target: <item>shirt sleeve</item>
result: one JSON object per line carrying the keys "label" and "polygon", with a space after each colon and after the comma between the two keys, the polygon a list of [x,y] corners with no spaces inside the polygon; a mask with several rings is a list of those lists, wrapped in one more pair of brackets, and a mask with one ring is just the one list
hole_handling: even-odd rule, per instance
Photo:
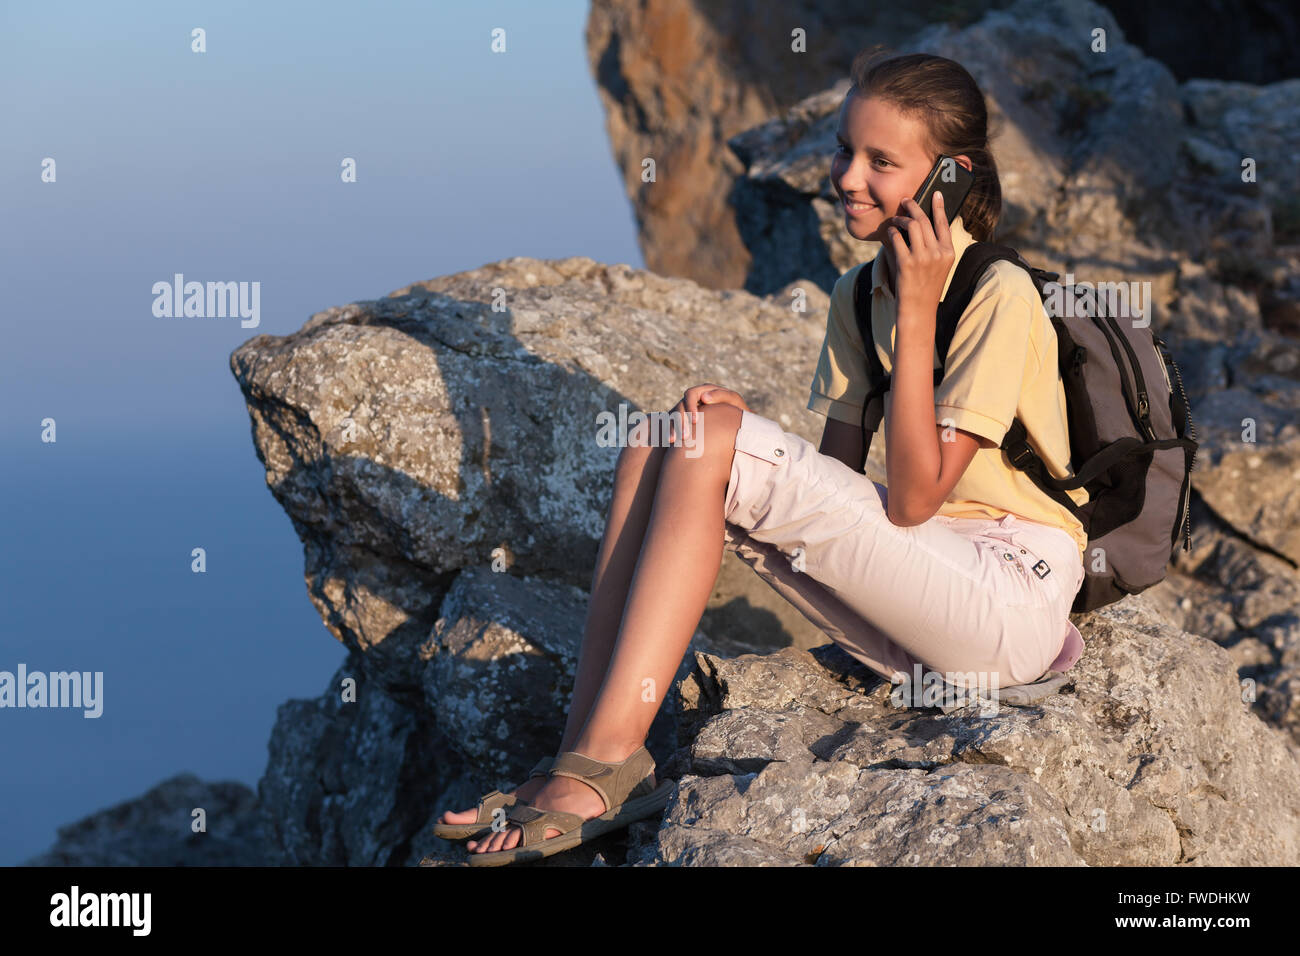
{"label": "shirt sleeve", "polygon": [[941,383],[935,388],[936,424],[949,424],[1000,444],[1015,417],[1024,381],[1035,373],[1038,357],[1030,342],[1035,310],[1042,311],[1042,304],[1035,291],[1033,302],[1028,300],[1021,285],[1002,271],[991,268],[977,288],[954,333]]}
{"label": "shirt sleeve", "polygon": [[811,386],[807,408],[828,418],[854,425],[861,424],[863,406],[868,389],[868,375],[864,343],[855,318],[853,300],[853,284],[864,265],[844,273],[836,282],[832,291],[825,338]]}

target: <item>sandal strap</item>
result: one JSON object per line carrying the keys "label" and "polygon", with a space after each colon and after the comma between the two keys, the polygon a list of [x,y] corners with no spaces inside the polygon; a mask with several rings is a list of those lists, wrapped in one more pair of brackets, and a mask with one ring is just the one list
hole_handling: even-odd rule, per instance
{"label": "sandal strap", "polygon": [[[485,825],[493,822],[495,810],[508,806],[518,800],[513,794],[507,795],[498,789],[494,789],[482,796],[477,805],[475,825]],[[548,776],[549,770],[555,758],[548,755],[541,758],[530,772],[528,779],[537,776]]]}
{"label": "sandal strap", "polygon": [[511,795],[507,795],[498,790],[493,790],[483,795],[477,805],[477,816],[474,825],[483,825],[492,823],[494,814],[496,810],[507,805],[516,798]]}
{"label": "sandal strap", "polygon": [[577,779],[590,786],[602,797],[606,813],[630,799],[648,793],[651,789],[649,777],[655,766],[653,758],[643,744],[632,754],[621,762],[603,762],[574,751],[563,752],[556,759],[550,771],[551,776],[565,776]]}
{"label": "sandal strap", "polygon": [[522,830],[521,842],[514,849],[533,846],[545,842],[545,833],[548,826],[560,830],[562,835],[581,826],[586,820],[580,815],[568,812],[552,810],[543,810],[524,803],[516,803],[506,812],[507,819]]}

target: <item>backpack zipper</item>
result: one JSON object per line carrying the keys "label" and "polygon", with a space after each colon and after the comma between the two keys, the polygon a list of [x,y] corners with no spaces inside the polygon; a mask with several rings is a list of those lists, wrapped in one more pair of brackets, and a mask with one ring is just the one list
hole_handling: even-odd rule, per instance
{"label": "backpack zipper", "polygon": [[[1187,417],[1188,438],[1195,442],[1196,438],[1195,427],[1191,412],[1191,407],[1186,395],[1178,366],[1165,342],[1157,337],[1153,336],[1155,343],[1163,349],[1162,362],[1173,369],[1180,396],[1183,402]],[[1185,552],[1191,552],[1190,506],[1191,474],[1194,470],[1197,449],[1193,449],[1186,489],[1184,493],[1184,525],[1186,529],[1184,547]]]}
{"label": "backpack zipper", "polygon": [[1191,476],[1189,472],[1186,490],[1185,489],[1183,506],[1184,514],[1184,526],[1186,530],[1184,546],[1185,553],[1191,551],[1190,506]]}
{"label": "backpack zipper", "polygon": [[1167,389],[1169,394],[1173,395],[1173,386],[1170,380],[1167,369],[1167,365],[1160,347],[1164,344],[1159,338],[1153,335],[1153,340],[1156,346],[1159,367],[1166,382]]}
{"label": "backpack zipper", "polygon": [[[1107,342],[1120,375],[1121,389],[1127,407],[1138,431],[1149,435],[1149,440],[1156,440],[1149,425],[1142,418],[1134,404],[1134,397],[1137,392],[1137,388],[1131,384],[1125,374],[1125,366],[1111,332],[1104,320],[1099,315],[1091,315],[1092,319],[1102,333]],[[1123,333],[1118,333],[1121,338]]]}
{"label": "backpack zipper", "polygon": [[[1196,433],[1191,411],[1191,407],[1184,390],[1180,372],[1171,352],[1169,360],[1174,372],[1176,381],[1186,410],[1189,435],[1188,436],[1192,441],[1196,441]],[[1189,469],[1187,488],[1185,496],[1186,532],[1185,551],[1190,553],[1191,547],[1190,506],[1191,475],[1194,470],[1197,450],[1193,449],[1191,462]]]}
{"label": "backpack zipper", "polygon": [[1138,411],[1140,422],[1145,429],[1150,441],[1156,441],[1157,437],[1150,420],[1150,411],[1149,400],[1139,361],[1136,353],[1128,339],[1123,333],[1115,319],[1107,314],[1106,319],[1128,355],[1131,367],[1136,380],[1136,389],[1138,404]]}

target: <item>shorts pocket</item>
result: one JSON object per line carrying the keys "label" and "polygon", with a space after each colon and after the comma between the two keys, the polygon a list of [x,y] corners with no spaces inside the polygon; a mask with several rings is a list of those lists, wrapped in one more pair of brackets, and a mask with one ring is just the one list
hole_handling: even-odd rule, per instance
{"label": "shorts pocket", "polygon": [[786,472],[778,471],[778,466],[785,465],[793,456],[789,438],[776,422],[744,410],[740,427],[736,433],[731,468],[724,505],[724,519],[750,531],[772,505],[772,499],[781,478]]}
{"label": "shorts pocket", "polygon": [[785,463],[789,455],[788,443],[784,432],[776,423],[758,416],[749,417],[751,413],[746,412],[736,436],[735,450],[776,465]]}

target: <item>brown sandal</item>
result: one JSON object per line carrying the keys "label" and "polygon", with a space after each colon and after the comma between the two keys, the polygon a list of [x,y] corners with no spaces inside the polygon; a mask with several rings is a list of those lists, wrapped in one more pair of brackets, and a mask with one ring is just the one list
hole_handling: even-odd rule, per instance
{"label": "brown sandal", "polygon": [[[496,866],[540,859],[571,848],[596,837],[662,811],[675,788],[675,783],[666,780],[653,787],[650,779],[656,763],[644,745],[622,762],[606,763],[573,751],[561,753],[550,770],[550,776],[567,776],[583,781],[598,792],[607,810],[596,818],[586,819],[577,814],[554,810],[546,811],[522,802],[515,803],[506,813],[507,820],[521,828],[524,837],[517,847],[501,851],[469,854],[469,866]],[[544,837],[548,827],[562,832],[550,838]]]}
{"label": "brown sandal", "polygon": [[[513,793],[505,794],[498,790],[493,790],[483,795],[478,802],[475,822],[458,824],[435,822],[432,827],[432,831],[435,836],[449,840],[468,839],[491,827],[494,813],[499,809],[507,809],[515,804],[518,799]],[[537,776],[546,777],[556,758],[548,755],[540,759],[530,772],[528,779]]]}

